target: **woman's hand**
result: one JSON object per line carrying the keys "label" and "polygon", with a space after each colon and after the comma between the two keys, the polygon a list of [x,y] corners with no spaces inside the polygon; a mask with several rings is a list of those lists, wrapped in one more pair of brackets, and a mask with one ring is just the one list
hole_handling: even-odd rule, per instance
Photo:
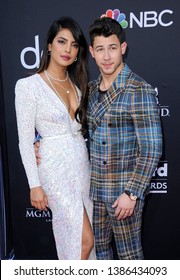
{"label": "woman's hand", "polygon": [[30,190],[30,197],[31,205],[36,208],[40,210],[46,210],[47,212],[48,202],[47,197],[43,189],[41,188],[43,187],[37,186],[39,187],[35,187]]}

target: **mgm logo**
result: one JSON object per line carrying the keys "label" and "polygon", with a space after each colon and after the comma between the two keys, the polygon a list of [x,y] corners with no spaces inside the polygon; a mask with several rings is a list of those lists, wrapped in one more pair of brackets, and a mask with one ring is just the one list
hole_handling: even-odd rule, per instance
{"label": "mgm logo", "polygon": [[41,218],[45,219],[46,222],[51,222],[52,220],[52,214],[49,208],[48,211],[40,210],[33,208],[26,208],[26,218],[37,218],[37,219]]}

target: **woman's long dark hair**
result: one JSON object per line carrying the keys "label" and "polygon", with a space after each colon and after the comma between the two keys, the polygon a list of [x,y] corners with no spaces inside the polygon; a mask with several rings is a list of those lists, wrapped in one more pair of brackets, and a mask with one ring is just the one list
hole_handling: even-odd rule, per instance
{"label": "woman's long dark hair", "polygon": [[47,35],[39,68],[38,67],[37,73],[40,73],[47,69],[50,61],[50,57],[48,49],[48,45],[51,44],[59,31],[64,28],[70,30],[76,42],[78,43],[79,49],[77,57],[77,61],[67,67],[68,72],[71,79],[79,88],[82,94],[82,98],[80,104],[80,105],[75,114],[76,120],[82,124],[82,132],[86,132],[86,118],[87,96],[88,73],[87,68],[87,61],[88,47],[87,42],[83,33],[76,21],[69,17],[62,17],[53,22],[47,34]]}

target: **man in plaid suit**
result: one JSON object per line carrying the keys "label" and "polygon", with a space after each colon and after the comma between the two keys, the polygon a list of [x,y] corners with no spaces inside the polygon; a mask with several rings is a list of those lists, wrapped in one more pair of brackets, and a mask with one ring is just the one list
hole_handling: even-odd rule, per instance
{"label": "man in plaid suit", "polygon": [[149,190],[150,180],[161,156],[162,144],[161,124],[159,114],[159,110],[154,89],[141,78],[131,71],[129,67],[123,63],[123,56],[126,51],[127,44],[125,41],[124,31],[119,23],[115,20],[104,17],[95,21],[90,28],[90,42],[91,40],[90,52],[99,67],[101,74],[97,80],[90,82],[89,87],[89,97],[87,113],[89,136],[91,171],[91,183],[90,196],[94,203],[94,220],[93,224],[95,237],[97,259],[113,259],[112,240],[113,234],[115,240],[117,252],[119,259],[143,259],[143,254],[141,242],[141,230],[142,214],[145,196]]}

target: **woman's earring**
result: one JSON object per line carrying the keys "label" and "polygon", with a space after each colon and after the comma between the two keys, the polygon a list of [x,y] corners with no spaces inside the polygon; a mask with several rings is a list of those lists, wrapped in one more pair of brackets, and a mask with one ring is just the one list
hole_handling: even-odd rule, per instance
{"label": "woman's earring", "polygon": [[76,62],[77,60],[77,56],[74,61]]}
{"label": "woman's earring", "polygon": [[51,55],[51,51],[47,50],[47,55],[50,56]]}

